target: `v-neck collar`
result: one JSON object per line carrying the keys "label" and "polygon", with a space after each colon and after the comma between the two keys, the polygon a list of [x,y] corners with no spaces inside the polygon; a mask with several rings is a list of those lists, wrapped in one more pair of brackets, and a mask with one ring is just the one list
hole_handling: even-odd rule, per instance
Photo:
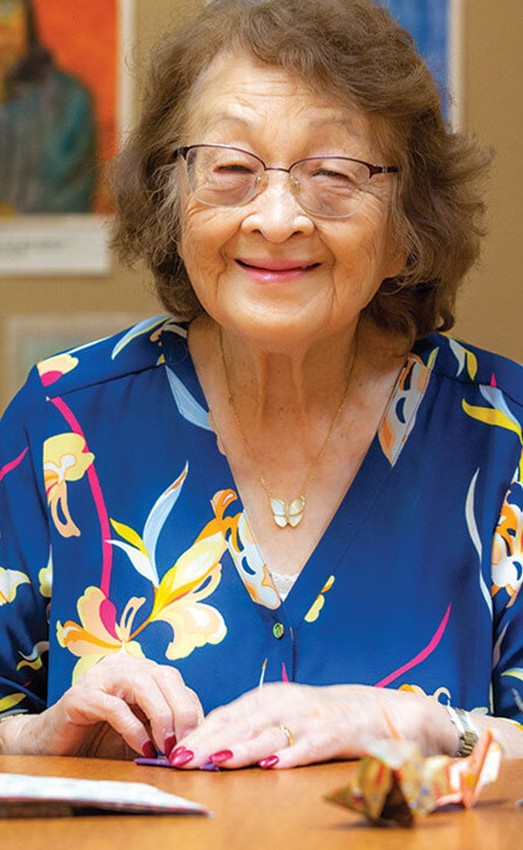
{"label": "v-neck collar", "polygon": [[[285,617],[295,630],[299,627],[322,589],[344,564],[350,561],[350,549],[357,533],[364,523],[394,466],[396,457],[392,463],[385,455],[380,440],[381,423],[392,417],[394,409],[401,401],[403,379],[412,367],[414,360],[428,370],[426,385],[431,371],[423,361],[428,360],[428,353],[437,346],[432,339],[432,345],[416,346],[401,370],[378,429],[352,482],[286,598],[277,609],[279,618]],[[194,451],[193,471],[196,464],[203,488],[208,491],[210,499],[218,490],[231,489],[237,494],[235,509],[244,513],[248,522],[244,506],[227,458],[219,450],[215,433],[209,427],[207,436],[210,441],[202,452],[201,431],[188,421],[184,420]],[[173,370],[200,408],[208,415],[208,405],[188,347],[185,325],[180,327],[181,333],[162,332],[162,344],[167,368]],[[413,426],[418,408],[418,404],[412,405],[408,416],[400,423],[405,442]],[[207,452],[214,452],[213,462],[209,464]],[[264,560],[260,547],[255,544],[259,556]],[[417,352],[423,350],[423,358]]]}

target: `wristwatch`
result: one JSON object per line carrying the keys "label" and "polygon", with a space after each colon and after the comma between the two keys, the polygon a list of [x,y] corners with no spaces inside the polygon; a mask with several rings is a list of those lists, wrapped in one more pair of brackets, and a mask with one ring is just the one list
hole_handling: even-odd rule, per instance
{"label": "wristwatch", "polygon": [[470,715],[467,711],[449,705],[446,706],[450,719],[457,730],[459,735],[459,745],[455,756],[461,758],[468,757],[473,751],[479,737],[477,730],[471,720]]}

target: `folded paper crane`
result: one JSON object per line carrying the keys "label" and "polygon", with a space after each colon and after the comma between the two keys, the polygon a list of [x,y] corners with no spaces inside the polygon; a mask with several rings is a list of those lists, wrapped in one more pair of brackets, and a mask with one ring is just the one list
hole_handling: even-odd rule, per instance
{"label": "folded paper crane", "polygon": [[482,787],[495,781],[498,775],[502,751],[493,731],[487,731],[479,739],[471,756],[459,759],[443,756],[423,757],[416,744],[400,740],[390,739],[377,741],[369,748],[368,755],[361,760],[355,780],[325,796],[326,800],[361,813],[370,821],[377,824],[388,824],[393,823],[403,826],[414,826],[416,816],[422,816],[450,803],[458,803],[468,808],[475,804]]}

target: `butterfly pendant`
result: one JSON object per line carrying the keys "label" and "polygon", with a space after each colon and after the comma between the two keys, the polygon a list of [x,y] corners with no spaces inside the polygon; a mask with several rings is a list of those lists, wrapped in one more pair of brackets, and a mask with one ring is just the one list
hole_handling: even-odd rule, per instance
{"label": "butterfly pendant", "polygon": [[284,528],[288,525],[293,528],[299,525],[302,520],[305,506],[305,500],[303,496],[300,496],[288,503],[281,499],[271,498],[270,503],[274,521],[279,528]]}

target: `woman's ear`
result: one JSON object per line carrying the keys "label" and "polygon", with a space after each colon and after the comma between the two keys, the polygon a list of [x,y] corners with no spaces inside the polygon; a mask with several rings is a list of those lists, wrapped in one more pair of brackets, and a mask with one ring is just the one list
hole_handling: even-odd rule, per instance
{"label": "woman's ear", "polygon": [[395,226],[389,221],[387,241],[388,239],[387,250],[387,272],[386,279],[392,279],[398,277],[406,268],[409,256],[409,252],[404,239],[399,235]]}
{"label": "woman's ear", "polygon": [[406,252],[399,250],[394,252],[389,265],[390,272],[388,276],[390,278],[395,278],[401,275],[401,274],[405,269],[407,262],[407,256]]}

